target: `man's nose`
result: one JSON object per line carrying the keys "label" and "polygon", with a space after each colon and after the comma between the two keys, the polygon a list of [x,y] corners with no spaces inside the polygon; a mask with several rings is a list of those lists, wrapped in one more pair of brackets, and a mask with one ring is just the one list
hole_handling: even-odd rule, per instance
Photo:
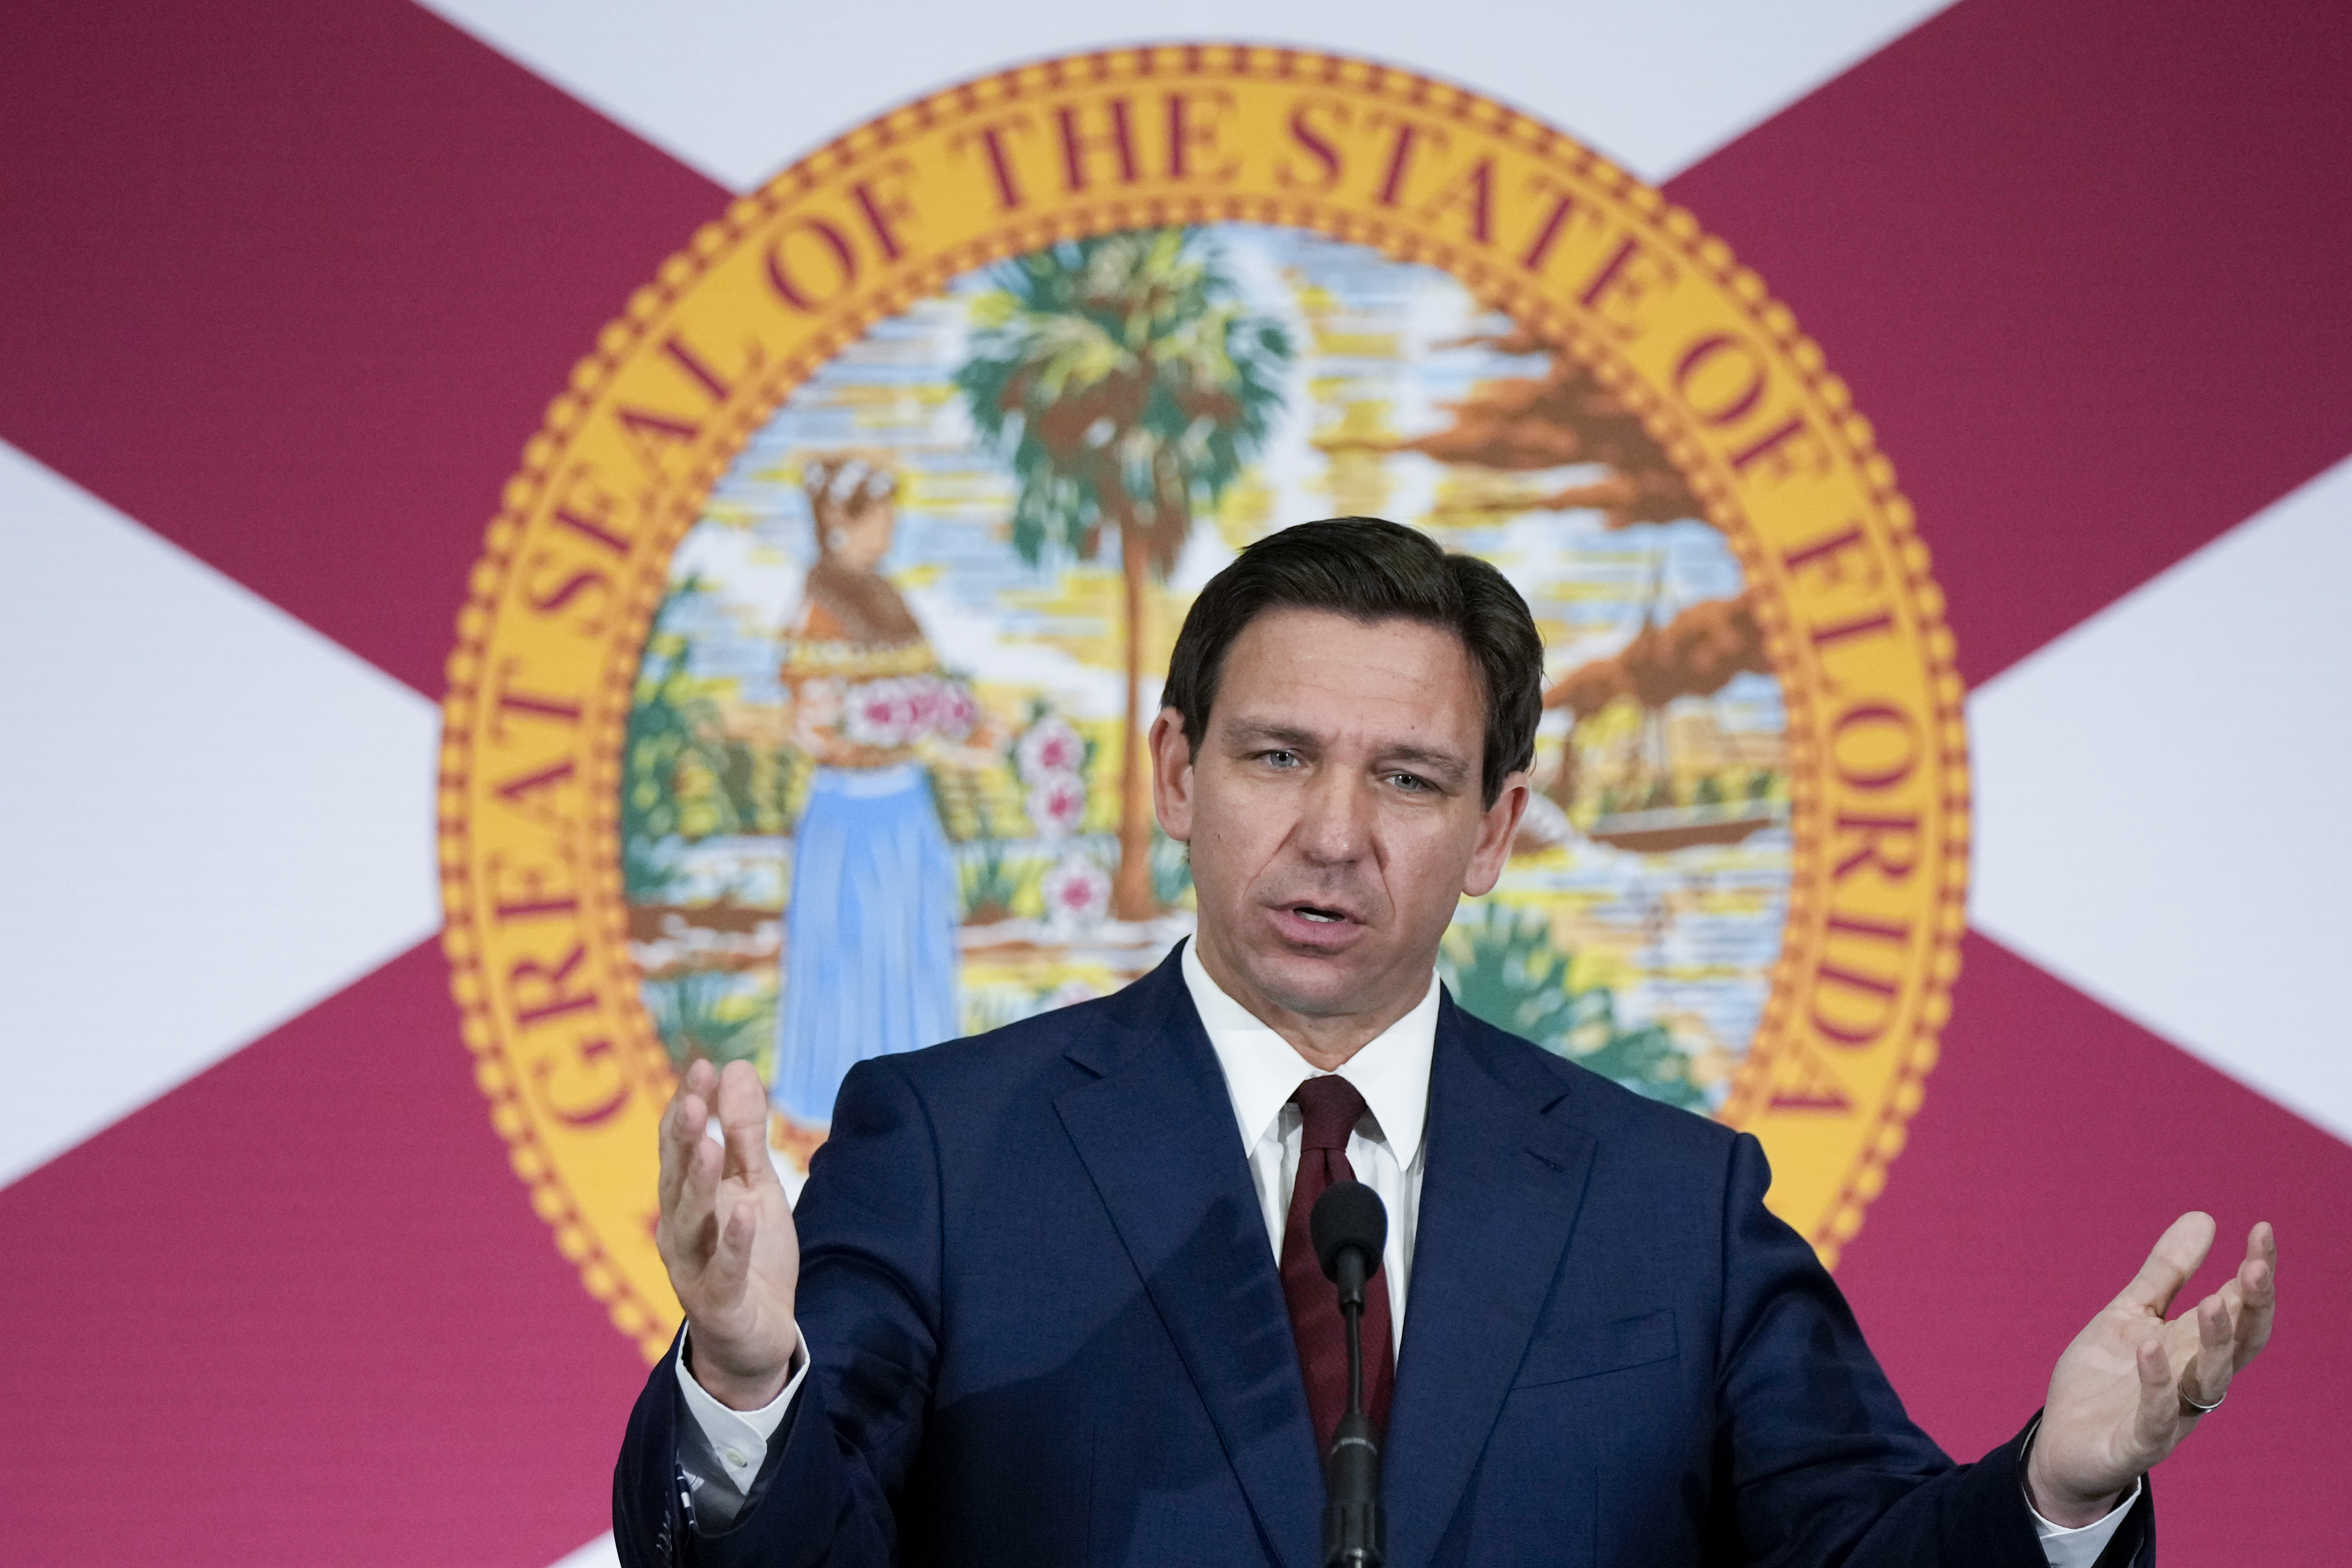
{"label": "man's nose", "polygon": [[1318,864],[1345,864],[1363,856],[1369,837],[1370,792],[1351,770],[1333,769],[1315,779],[1307,790],[1293,840],[1302,856]]}

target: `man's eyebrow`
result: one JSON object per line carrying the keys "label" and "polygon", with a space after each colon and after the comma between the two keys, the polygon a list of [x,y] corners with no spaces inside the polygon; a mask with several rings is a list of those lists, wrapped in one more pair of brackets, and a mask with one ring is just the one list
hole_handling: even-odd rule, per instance
{"label": "man's eyebrow", "polygon": [[1224,726],[1228,740],[1238,744],[1271,744],[1296,750],[1312,750],[1319,744],[1318,739],[1309,731],[1295,726],[1269,721],[1237,720]]}
{"label": "man's eyebrow", "polygon": [[1458,784],[1468,775],[1469,766],[1466,761],[1452,752],[1406,745],[1389,748],[1380,753],[1384,762],[1402,763],[1436,774],[1447,784]]}

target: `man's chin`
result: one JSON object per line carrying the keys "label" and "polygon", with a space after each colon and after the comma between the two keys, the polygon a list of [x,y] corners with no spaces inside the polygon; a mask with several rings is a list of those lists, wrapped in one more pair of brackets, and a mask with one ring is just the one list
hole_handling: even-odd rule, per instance
{"label": "man's chin", "polygon": [[1373,1003],[1370,994],[1378,987],[1383,967],[1355,953],[1302,953],[1287,951],[1256,955],[1251,978],[1269,1003],[1303,1017],[1343,1016],[1363,1011]]}

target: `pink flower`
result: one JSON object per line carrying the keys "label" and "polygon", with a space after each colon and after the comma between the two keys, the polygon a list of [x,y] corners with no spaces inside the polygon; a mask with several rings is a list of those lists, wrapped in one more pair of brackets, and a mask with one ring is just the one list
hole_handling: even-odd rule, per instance
{"label": "pink flower", "polygon": [[1044,876],[1042,886],[1048,924],[1066,926],[1100,920],[1108,910],[1111,888],[1110,878],[1091,860],[1076,854],[1067,855]]}
{"label": "pink flower", "polygon": [[1016,745],[1016,764],[1023,780],[1034,784],[1045,775],[1058,773],[1077,774],[1085,760],[1085,742],[1073,727],[1058,718],[1049,717],[1039,721],[1023,734]]}
{"label": "pink flower", "polygon": [[1084,818],[1087,796],[1083,781],[1074,773],[1047,773],[1034,779],[1028,793],[1025,810],[1041,836],[1050,838],[1065,837],[1077,831]]}
{"label": "pink flower", "polygon": [[854,742],[869,746],[894,747],[908,745],[931,733],[960,740],[974,728],[980,712],[977,702],[961,685],[932,675],[870,680],[851,689],[843,722],[844,732]]}
{"label": "pink flower", "polygon": [[937,711],[934,723],[938,732],[951,740],[961,740],[970,734],[976,726],[979,716],[979,705],[969,690],[960,683],[942,681],[937,689]]}
{"label": "pink flower", "polygon": [[906,744],[914,738],[914,700],[908,682],[892,679],[869,681],[853,689],[844,723],[845,733],[854,742],[874,746],[895,746]]}

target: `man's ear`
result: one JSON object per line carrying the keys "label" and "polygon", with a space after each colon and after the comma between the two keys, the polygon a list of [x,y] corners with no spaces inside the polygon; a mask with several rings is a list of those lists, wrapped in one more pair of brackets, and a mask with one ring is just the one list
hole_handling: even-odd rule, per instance
{"label": "man's ear", "polygon": [[1163,708],[1151,726],[1147,739],[1152,760],[1152,780],[1155,814],[1160,826],[1170,838],[1181,843],[1190,843],[1193,805],[1193,773],[1191,746],[1185,736],[1181,715],[1171,708]]}
{"label": "man's ear", "polygon": [[1480,826],[1479,837],[1465,877],[1463,892],[1469,897],[1483,896],[1494,888],[1508,858],[1510,847],[1529,799],[1528,773],[1522,772],[1507,774],[1494,805],[1486,808]]}

